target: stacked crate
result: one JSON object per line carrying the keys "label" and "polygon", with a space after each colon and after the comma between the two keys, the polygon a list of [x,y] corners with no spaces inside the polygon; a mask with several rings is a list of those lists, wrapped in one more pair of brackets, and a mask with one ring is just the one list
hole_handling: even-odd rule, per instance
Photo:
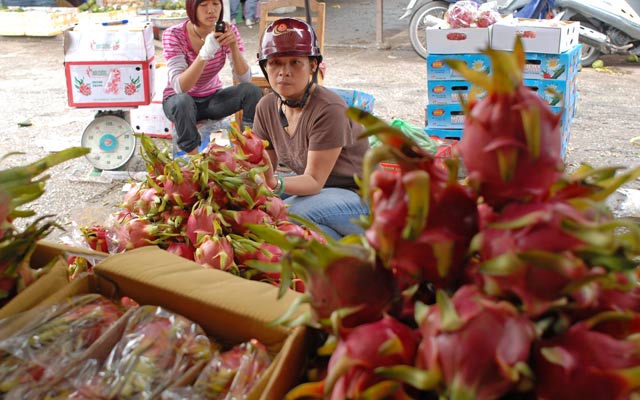
{"label": "stacked crate", "polygon": [[[499,50],[511,51],[517,35],[521,37],[525,52],[524,84],[533,90],[546,101],[554,112],[562,115],[562,141],[561,154],[565,156],[569,139],[569,126],[576,112],[578,95],[577,86],[577,74],[580,64],[580,45],[578,41],[579,23],[562,21],[514,19],[510,18],[499,22],[488,28],[430,29],[427,35],[427,47],[430,51],[427,57],[427,75],[428,103],[426,107],[426,133],[431,136],[450,138],[462,137],[465,117],[460,103],[460,96],[467,97],[472,89],[470,84],[448,66],[443,60],[450,59],[462,60],[473,70],[489,73],[491,65],[489,57],[478,53],[483,49],[489,47]],[[475,90],[474,95],[480,99],[485,93]],[[490,39],[485,42],[487,31]],[[457,38],[453,42],[447,38]]]}
{"label": "stacked crate", "polygon": [[[428,100],[425,111],[426,115],[426,133],[430,136],[452,139],[461,139],[465,118],[461,104],[460,98],[467,98],[472,90],[471,84],[446,64],[445,60],[452,59],[463,61],[468,67],[480,72],[490,73],[491,64],[488,56],[480,52],[490,46],[490,28],[458,28],[454,29],[430,28],[427,35],[427,48],[430,52],[427,56],[427,78]],[[474,93],[481,98],[483,93]]]}

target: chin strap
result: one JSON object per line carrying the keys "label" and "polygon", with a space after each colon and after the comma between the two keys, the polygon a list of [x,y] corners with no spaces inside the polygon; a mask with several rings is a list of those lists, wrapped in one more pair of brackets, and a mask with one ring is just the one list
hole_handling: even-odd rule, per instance
{"label": "chin strap", "polygon": [[305,88],[305,92],[300,101],[294,101],[283,99],[278,93],[274,91],[274,92],[280,101],[280,108],[279,112],[280,120],[283,128],[289,127],[288,121],[284,112],[283,107],[285,105],[291,108],[303,108],[308,100],[310,94],[310,90],[315,80],[311,80]]}

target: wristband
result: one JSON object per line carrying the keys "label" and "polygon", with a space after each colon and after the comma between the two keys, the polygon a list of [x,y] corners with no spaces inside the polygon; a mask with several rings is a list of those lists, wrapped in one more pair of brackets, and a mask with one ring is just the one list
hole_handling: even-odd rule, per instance
{"label": "wristband", "polygon": [[280,175],[276,175],[277,181],[276,185],[274,188],[274,194],[275,194],[280,197],[284,192],[284,183],[283,179]]}

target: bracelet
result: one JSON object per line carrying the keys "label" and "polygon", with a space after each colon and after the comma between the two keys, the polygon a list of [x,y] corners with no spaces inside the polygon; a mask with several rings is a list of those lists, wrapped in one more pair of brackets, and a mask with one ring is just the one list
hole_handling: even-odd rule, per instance
{"label": "bracelet", "polygon": [[282,196],[282,195],[284,192],[284,183],[283,178],[279,175],[275,175],[277,182],[274,188],[273,187],[274,194],[276,194],[278,196]]}

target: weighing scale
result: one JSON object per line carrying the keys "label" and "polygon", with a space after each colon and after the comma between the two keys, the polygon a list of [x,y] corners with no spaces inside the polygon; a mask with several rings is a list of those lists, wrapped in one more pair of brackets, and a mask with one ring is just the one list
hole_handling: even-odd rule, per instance
{"label": "weighing scale", "polygon": [[108,112],[99,111],[92,122],[87,126],[82,134],[81,141],[82,146],[90,148],[91,152],[85,156],[90,163],[98,170],[115,170],[124,166],[134,155],[136,148],[136,138],[129,121],[125,118],[124,111]]}

